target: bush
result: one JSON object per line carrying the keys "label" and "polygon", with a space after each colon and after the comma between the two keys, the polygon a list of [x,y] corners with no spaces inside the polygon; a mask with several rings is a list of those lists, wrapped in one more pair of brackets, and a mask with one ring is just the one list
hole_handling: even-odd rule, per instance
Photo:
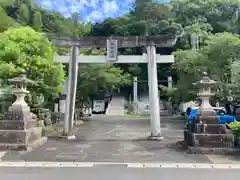
{"label": "bush", "polygon": [[123,106],[126,106],[124,107],[127,113],[133,113],[134,111],[134,105],[129,103],[127,103]]}
{"label": "bush", "polygon": [[227,126],[231,131],[235,137],[240,137],[240,122],[238,121],[234,121],[232,122],[227,124]]}

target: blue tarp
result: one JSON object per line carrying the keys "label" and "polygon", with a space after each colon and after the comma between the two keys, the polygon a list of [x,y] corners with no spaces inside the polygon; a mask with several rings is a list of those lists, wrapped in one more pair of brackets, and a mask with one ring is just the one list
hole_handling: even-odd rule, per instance
{"label": "blue tarp", "polygon": [[[232,115],[222,114],[224,115],[218,115],[216,116],[220,117],[220,124],[225,124],[236,120],[236,117]],[[191,110],[189,118],[190,122],[193,118],[194,117],[195,117],[197,112],[197,108],[191,108]]]}

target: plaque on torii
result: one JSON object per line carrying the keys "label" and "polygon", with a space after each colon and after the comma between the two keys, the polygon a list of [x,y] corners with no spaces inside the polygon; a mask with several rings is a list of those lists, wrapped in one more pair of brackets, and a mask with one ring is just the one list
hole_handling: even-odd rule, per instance
{"label": "plaque on torii", "polygon": [[109,61],[116,61],[118,57],[118,40],[112,39],[107,39],[107,55],[106,59]]}

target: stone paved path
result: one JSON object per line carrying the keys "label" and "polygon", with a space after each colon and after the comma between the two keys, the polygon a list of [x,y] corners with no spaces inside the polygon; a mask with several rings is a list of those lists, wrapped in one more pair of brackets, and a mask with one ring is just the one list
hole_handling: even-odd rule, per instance
{"label": "stone paved path", "polygon": [[[214,161],[208,156],[197,154],[199,155],[188,154],[181,150],[174,147],[175,141],[182,140],[183,130],[183,122],[178,120],[170,119],[166,117],[162,118],[162,132],[165,139],[162,141],[149,141],[144,139],[149,136],[150,129],[149,118],[128,117],[120,116],[119,117],[102,115],[95,115],[88,121],[83,124],[78,126],[74,132],[77,139],[73,141],[57,140],[50,139],[43,145],[29,152],[25,153],[8,152],[2,157],[2,161],[42,161],[65,162],[70,162],[74,161],[79,162],[107,162],[148,163],[155,162],[194,163],[212,163],[217,159],[218,161],[222,157],[215,157]],[[230,160],[224,163],[231,163],[234,161]],[[220,164],[225,162],[216,162]]]}

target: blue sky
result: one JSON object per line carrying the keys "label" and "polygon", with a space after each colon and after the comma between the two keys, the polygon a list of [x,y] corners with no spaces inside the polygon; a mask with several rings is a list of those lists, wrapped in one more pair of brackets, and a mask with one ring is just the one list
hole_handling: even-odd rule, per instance
{"label": "blue sky", "polygon": [[[135,1],[136,0],[36,0],[39,5],[44,8],[55,11],[58,11],[64,15],[64,16],[69,17],[72,13],[76,12],[80,13],[80,14],[83,19],[83,21],[90,21],[94,23],[97,22],[104,20],[105,18],[112,17],[117,17],[129,11]],[[167,1],[169,0],[160,0],[162,2]]]}

